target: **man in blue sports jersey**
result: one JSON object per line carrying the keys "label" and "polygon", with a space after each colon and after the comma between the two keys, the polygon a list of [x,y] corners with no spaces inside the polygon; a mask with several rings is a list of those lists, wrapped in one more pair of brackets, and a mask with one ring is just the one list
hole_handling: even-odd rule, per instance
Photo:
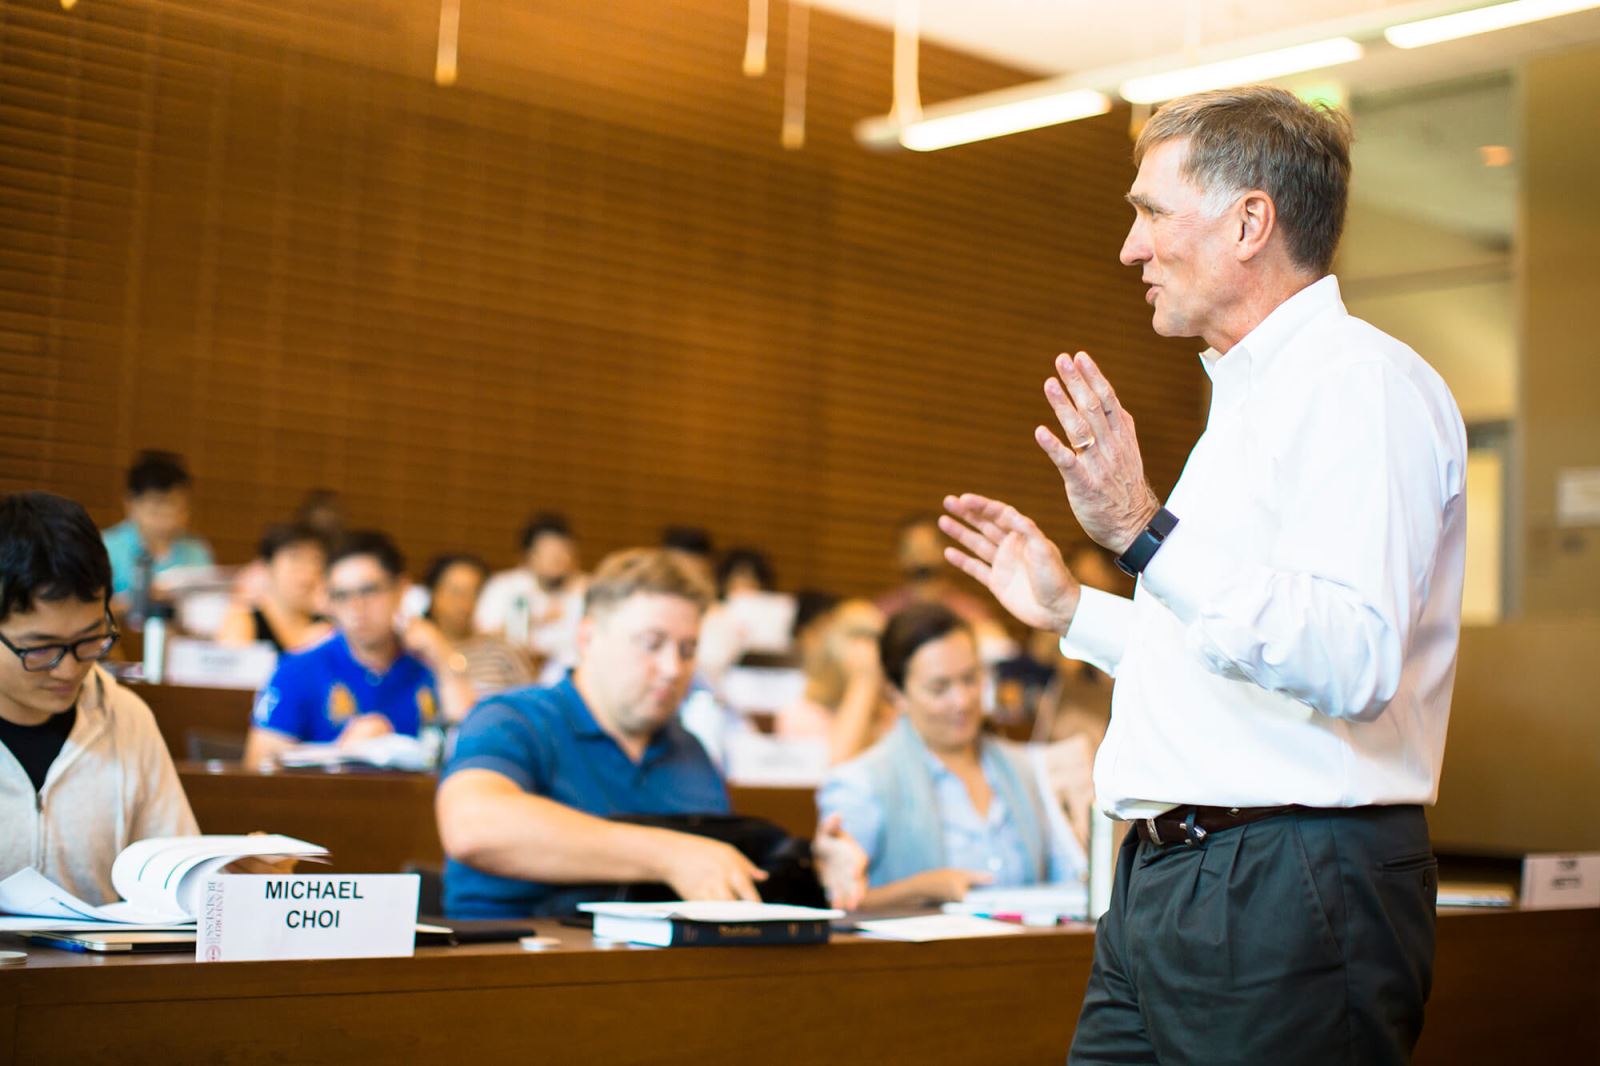
{"label": "man in blue sports jersey", "polygon": [[351,533],[329,556],[327,587],[336,634],[309,649],[282,657],[270,681],[257,698],[244,758],[247,766],[258,766],[296,744],[336,742],[347,745],[392,732],[415,736],[427,725],[460,718],[470,706],[459,658],[426,627],[408,629],[403,637],[397,622],[406,583],[403,557],[388,535],[371,531]]}

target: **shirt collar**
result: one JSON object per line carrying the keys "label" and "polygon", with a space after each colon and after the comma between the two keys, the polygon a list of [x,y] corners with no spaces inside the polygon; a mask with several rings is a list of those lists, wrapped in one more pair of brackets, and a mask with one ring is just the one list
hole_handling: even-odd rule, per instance
{"label": "shirt collar", "polygon": [[1230,410],[1243,401],[1253,383],[1258,382],[1276,364],[1283,361],[1279,358],[1302,329],[1329,310],[1345,313],[1337,277],[1329,274],[1302,289],[1278,305],[1225,355],[1212,347],[1201,353],[1202,364],[1212,383],[1211,415]]}

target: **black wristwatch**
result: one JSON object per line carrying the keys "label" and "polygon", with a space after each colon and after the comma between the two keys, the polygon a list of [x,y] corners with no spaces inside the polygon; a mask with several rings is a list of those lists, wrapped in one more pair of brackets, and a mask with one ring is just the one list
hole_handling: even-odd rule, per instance
{"label": "black wristwatch", "polygon": [[1139,576],[1178,523],[1178,518],[1162,506],[1125,552],[1115,560],[1117,567],[1130,576]]}

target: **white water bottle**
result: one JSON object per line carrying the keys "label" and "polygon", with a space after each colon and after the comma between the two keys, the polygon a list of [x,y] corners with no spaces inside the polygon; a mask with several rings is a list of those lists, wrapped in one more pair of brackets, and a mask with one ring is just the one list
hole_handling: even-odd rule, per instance
{"label": "white water bottle", "polygon": [[143,670],[145,683],[158,684],[163,683],[169,623],[175,614],[171,605],[158,601],[151,601],[147,607],[143,632]]}

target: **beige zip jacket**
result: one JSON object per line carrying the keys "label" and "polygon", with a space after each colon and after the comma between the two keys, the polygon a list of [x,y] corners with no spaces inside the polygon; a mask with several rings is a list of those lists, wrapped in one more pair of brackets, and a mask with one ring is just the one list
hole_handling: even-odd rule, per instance
{"label": "beige zip jacket", "polygon": [[87,902],[101,905],[119,898],[109,879],[113,860],[131,842],[145,838],[198,834],[197,824],[151,710],[138,696],[120,685],[98,665],[88,675],[78,701],[78,719],[37,794],[21,765],[4,745],[0,745],[0,879],[29,866]]}

